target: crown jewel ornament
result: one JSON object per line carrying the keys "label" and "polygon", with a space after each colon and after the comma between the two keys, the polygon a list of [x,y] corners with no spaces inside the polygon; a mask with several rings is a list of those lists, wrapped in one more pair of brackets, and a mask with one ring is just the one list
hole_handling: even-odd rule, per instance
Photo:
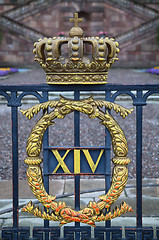
{"label": "crown jewel ornament", "polygon": [[[35,60],[39,62],[39,63],[46,73],[46,79],[48,84],[103,84],[107,83],[107,77],[108,71],[115,60],[118,60],[117,53],[119,52],[118,43],[112,38],[104,37],[106,38],[92,37],[84,37],[84,33],[82,29],[78,26],[78,23],[83,21],[83,19],[78,17],[78,13],[75,13],[75,18],[70,18],[70,22],[74,22],[75,26],[71,28],[69,33],[69,37],[57,37],[40,39],[34,43],[34,48],[33,52],[35,55]],[[90,50],[90,53],[87,51]]]}

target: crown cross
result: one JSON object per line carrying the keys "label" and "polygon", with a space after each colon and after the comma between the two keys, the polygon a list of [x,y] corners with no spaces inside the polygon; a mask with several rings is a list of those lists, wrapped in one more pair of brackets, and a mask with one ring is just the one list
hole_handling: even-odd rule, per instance
{"label": "crown cross", "polygon": [[83,22],[83,18],[78,18],[78,13],[75,13],[75,17],[74,18],[70,18],[69,20],[70,22],[74,22],[76,28],[77,26],[78,28],[78,23],[81,22]]}

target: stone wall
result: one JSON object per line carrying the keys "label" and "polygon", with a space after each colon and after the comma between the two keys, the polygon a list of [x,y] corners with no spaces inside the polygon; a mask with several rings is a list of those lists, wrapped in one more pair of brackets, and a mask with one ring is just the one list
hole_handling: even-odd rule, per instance
{"label": "stone wall", "polygon": [[65,32],[67,36],[67,34],[72,25],[73,24],[69,22],[69,18],[72,17],[74,12],[79,12],[79,16],[84,18],[84,22],[80,24],[86,35],[92,36],[96,35],[101,31],[107,31],[109,36],[114,36],[119,34],[139,25],[144,22],[144,21],[135,17],[127,12],[111,6],[107,4],[97,3],[86,3],[83,8],[80,4],[72,3],[62,3],[55,6],[51,6],[47,9],[35,15],[30,17],[23,20],[23,23],[28,26],[45,33],[47,35],[53,36],[58,34],[58,32]]}
{"label": "stone wall", "polygon": [[7,64],[11,66],[18,66],[16,65],[24,66],[32,64],[34,60],[34,56],[32,52],[33,48],[33,44],[29,43],[10,34],[5,32],[3,32],[3,36],[2,41],[0,45],[0,66],[6,66]]}
{"label": "stone wall", "polygon": [[5,4],[0,4],[0,14],[12,9],[13,8],[16,6],[12,4],[7,4],[3,5]]}
{"label": "stone wall", "polygon": [[[62,32],[67,36],[70,28],[73,24],[68,21],[69,17],[73,17],[73,12],[79,12],[79,16],[84,18],[84,22],[80,24],[84,31],[86,36],[95,36],[99,35],[99,32],[102,31],[107,32],[108,37],[113,37],[117,35],[125,32],[131,29],[140,25],[144,20],[133,15],[123,10],[114,7],[108,4],[102,3],[82,3],[82,0],[79,4],[72,2],[66,2],[50,6],[46,9],[32,16],[26,18],[22,20],[22,23],[43,33],[49,36],[56,36]],[[155,36],[149,36],[152,37],[144,42],[144,38],[139,45],[134,46],[130,46],[126,49],[121,49],[119,56],[119,63],[115,64],[117,66],[143,66],[156,65],[159,60],[159,46],[157,43]],[[25,42],[26,41],[20,39],[16,36],[3,32],[3,37],[2,41],[0,45],[0,59],[1,63],[6,64],[10,64],[14,65],[21,64],[27,65],[28,64],[33,64],[34,57],[32,52],[33,44]]]}

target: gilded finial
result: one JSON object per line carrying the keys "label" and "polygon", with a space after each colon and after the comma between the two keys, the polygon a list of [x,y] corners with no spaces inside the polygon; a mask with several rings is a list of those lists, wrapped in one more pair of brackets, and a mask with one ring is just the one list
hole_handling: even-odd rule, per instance
{"label": "gilded finial", "polygon": [[83,18],[78,18],[78,13],[75,13],[75,17],[73,18],[69,18],[70,23],[71,22],[74,22],[76,28],[77,26],[78,28],[78,23],[81,22],[83,22]]}
{"label": "gilded finial", "polygon": [[74,18],[70,18],[69,20],[70,22],[74,22],[74,25],[76,26],[74,26],[70,29],[69,36],[72,38],[76,36],[77,37],[82,38],[84,34],[82,28],[81,29],[78,25],[78,23],[83,21],[83,18],[78,18],[78,13],[75,13],[75,17]]}

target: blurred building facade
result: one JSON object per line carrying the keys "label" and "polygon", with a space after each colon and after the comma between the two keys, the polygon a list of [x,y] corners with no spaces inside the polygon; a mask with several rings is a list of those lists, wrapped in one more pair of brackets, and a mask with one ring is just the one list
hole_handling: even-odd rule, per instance
{"label": "blurred building facade", "polygon": [[119,58],[119,62],[114,65],[119,66],[123,66],[128,67],[133,66],[138,66],[145,67],[158,65],[159,61],[159,42],[157,41],[157,37],[159,26],[159,1],[141,1],[143,0],[135,2],[130,0],[114,0],[110,1],[106,0],[76,0],[72,1],[68,0],[49,0],[45,1],[41,0],[32,1],[16,0],[1,0],[0,4],[0,59],[1,65],[29,65],[33,64],[34,57],[32,51],[34,42],[43,37],[51,37],[61,35],[68,36],[69,29],[73,26],[69,21],[69,17],[73,17],[74,12],[79,12],[79,17],[82,17],[84,21],[80,25],[83,29],[86,36],[97,36],[101,37],[106,36],[115,38],[119,43],[120,49]]}

